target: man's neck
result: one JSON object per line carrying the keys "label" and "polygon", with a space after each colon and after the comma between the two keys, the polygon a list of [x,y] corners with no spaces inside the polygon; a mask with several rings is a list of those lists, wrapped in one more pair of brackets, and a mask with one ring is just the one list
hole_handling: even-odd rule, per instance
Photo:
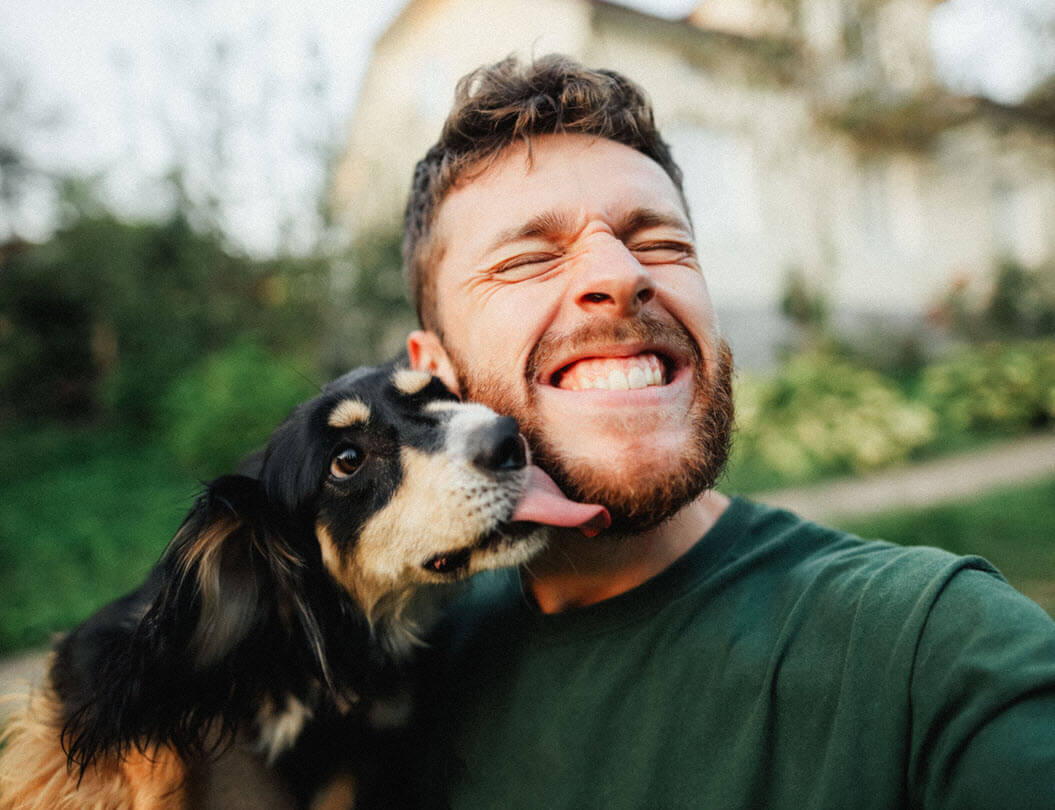
{"label": "man's neck", "polygon": [[616,539],[603,537],[589,538],[570,532],[559,535],[545,552],[525,567],[524,579],[542,613],[554,613],[599,602],[626,592],[661,572],[690,549],[713,525],[729,504],[729,498],[716,492],[707,491],[658,527],[644,533]]}

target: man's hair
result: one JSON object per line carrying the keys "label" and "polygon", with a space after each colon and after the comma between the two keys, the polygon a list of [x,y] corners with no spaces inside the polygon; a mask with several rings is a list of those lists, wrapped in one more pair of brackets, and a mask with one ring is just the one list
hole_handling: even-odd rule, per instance
{"label": "man's hair", "polygon": [[569,133],[579,133],[609,139],[639,151],[658,163],[672,180],[683,201],[682,174],[656,128],[650,102],[641,87],[614,71],[589,69],[567,57],[555,54],[542,57],[523,67],[514,56],[464,75],[457,85],[453,109],[446,120],[439,139],[416,166],[411,190],[404,217],[403,260],[405,279],[420,325],[439,334],[434,265],[440,255],[433,231],[436,214],[447,193],[463,179],[487,168],[506,147],[519,140],[530,145],[530,136]]}

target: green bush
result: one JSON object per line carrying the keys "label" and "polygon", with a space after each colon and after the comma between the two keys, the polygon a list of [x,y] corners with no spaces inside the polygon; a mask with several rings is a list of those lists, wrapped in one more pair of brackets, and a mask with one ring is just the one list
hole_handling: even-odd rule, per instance
{"label": "green bush", "polygon": [[327,322],[322,364],[327,373],[336,376],[351,367],[376,364],[389,358],[403,348],[407,334],[417,327],[416,317],[406,298],[402,276],[401,231],[378,231],[359,239],[345,257],[347,261],[336,263],[334,269],[334,288],[331,303],[334,316]]}
{"label": "green bush", "polygon": [[993,270],[991,276],[983,279],[959,277],[930,313],[933,320],[944,326],[954,335],[975,342],[999,339],[1031,339],[1055,336],[1055,263],[1051,262],[1030,268],[1010,259],[1003,259]]}
{"label": "green bush", "polygon": [[47,242],[22,248],[0,262],[0,413],[18,418],[88,421],[107,419],[124,426],[152,429],[168,382],[200,358],[229,345],[236,336],[252,333],[268,346],[308,348],[315,344],[328,300],[328,266],[323,258],[283,258],[261,261],[230,251],[220,233],[194,227],[184,213],[177,212],[163,222],[126,222],[109,213],[96,212],[70,219]]}
{"label": "green bush", "polygon": [[210,355],[171,384],[162,401],[163,435],[173,454],[197,476],[204,479],[233,471],[245,456],[262,446],[272,431],[298,402],[316,393],[318,388],[297,370],[304,364],[276,359],[254,342],[240,341],[228,348]]}
{"label": "green bush", "polygon": [[928,406],[908,399],[894,385],[875,372],[856,367],[829,354],[816,352],[793,357],[774,378],[760,380],[747,378],[738,380],[736,391],[737,420],[738,426],[734,458],[737,464],[774,471],[784,480],[804,480],[838,472],[861,472],[900,462],[935,437],[935,415]]}
{"label": "green bush", "polygon": [[994,343],[966,347],[949,360],[925,369],[921,385],[921,398],[940,415],[944,427],[954,432],[1020,433],[1055,421],[1055,338],[1009,343]]}

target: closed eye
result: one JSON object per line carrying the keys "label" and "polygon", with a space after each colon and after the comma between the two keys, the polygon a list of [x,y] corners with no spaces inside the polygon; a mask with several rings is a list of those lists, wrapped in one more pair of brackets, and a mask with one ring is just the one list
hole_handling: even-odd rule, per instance
{"label": "closed eye", "polygon": [[560,254],[549,252],[543,253],[537,252],[516,255],[501,262],[492,269],[492,274],[502,276],[527,277],[543,272],[545,268],[541,266],[560,257]]}
{"label": "closed eye", "polygon": [[629,245],[628,249],[643,260],[649,263],[673,263],[683,259],[695,257],[695,252],[691,244],[682,242],[660,241],[634,244]]}

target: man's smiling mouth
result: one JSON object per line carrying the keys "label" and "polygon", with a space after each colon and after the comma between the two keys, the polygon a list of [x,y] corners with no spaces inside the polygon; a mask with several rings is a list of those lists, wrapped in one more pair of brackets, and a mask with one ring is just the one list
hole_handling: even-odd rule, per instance
{"label": "man's smiling mouth", "polygon": [[670,361],[652,352],[645,352],[634,356],[614,357],[587,357],[573,362],[557,370],[549,380],[551,386],[564,390],[576,391],[597,390],[632,390],[665,385],[670,377]]}
{"label": "man's smiling mouth", "polygon": [[[649,313],[640,313],[636,318],[617,321],[602,319],[588,322],[573,331],[542,336],[529,356],[525,375],[531,387],[554,392],[599,394],[580,399],[608,407],[639,406],[664,402],[667,398],[691,390],[691,379],[704,366],[699,348],[687,330],[675,322],[666,322]],[[572,407],[573,399],[565,399],[565,406]]]}

